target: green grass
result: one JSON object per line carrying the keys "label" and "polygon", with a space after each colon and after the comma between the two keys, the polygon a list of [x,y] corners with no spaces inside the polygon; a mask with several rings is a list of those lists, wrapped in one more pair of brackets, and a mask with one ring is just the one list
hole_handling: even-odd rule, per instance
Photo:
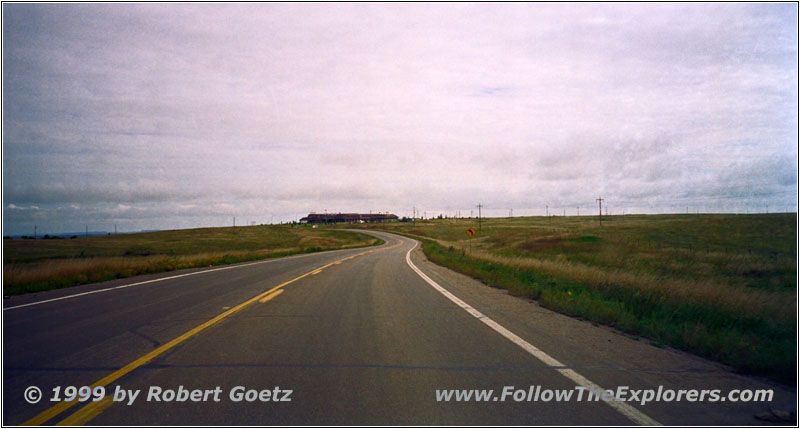
{"label": "green grass", "polygon": [[3,294],[8,295],[36,292],[145,274],[189,268],[228,264],[327,250],[376,245],[384,242],[374,237],[358,233],[327,229],[313,229],[306,227],[276,226],[252,226],[232,228],[210,228],[113,235],[71,239],[43,240],[3,239]]}
{"label": "green grass", "polygon": [[616,328],[628,334],[648,338],[655,344],[671,346],[728,364],[744,373],[765,375],[792,385],[796,378],[796,214],[773,214],[769,215],[690,215],[616,216],[604,218],[602,228],[594,217],[487,218],[470,246],[465,231],[470,225],[477,229],[477,221],[449,219],[402,224],[386,224],[375,227],[423,238],[423,250],[432,261],[477,278],[492,286],[508,289],[510,293],[535,299],[548,308]]}

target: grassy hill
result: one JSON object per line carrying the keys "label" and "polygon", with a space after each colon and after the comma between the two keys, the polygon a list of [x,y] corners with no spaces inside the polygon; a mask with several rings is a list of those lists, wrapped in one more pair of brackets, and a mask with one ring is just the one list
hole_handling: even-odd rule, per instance
{"label": "grassy hill", "polygon": [[8,295],[41,291],[144,274],[187,268],[226,264],[304,253],[379,244],[380,240],[370,236],[351,232],[275,225],[229,228],[210,228],[113,235],[70,239],[3,239],[3,294]]}

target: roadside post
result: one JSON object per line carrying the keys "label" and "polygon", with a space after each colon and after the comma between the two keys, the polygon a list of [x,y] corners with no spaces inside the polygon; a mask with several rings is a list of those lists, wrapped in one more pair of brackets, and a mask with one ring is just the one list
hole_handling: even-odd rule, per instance
{"label": "roadside post", "polygon": [[471,254],[471,239],[475,234],[475,230],[471,227],[469,227],[466,231],[467,236],[468,234],[469,240],[469,250]]}

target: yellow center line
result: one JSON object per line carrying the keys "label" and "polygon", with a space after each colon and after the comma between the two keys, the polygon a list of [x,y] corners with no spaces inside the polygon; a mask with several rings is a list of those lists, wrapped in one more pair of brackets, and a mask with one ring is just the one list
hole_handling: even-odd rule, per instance
{"label": "yellow center line", "polygon": [[79,411],[69,416],[55,425],[57,426],[76,426],[83,425],[98,415],[113,404],[113,395],[109,395],[97,402],[92,402]]}
{"label": "yellow center line", "polygon": [[73,400],[71,401],[63,401],[49,408],[43,412],[21,424],[24,426],[37,426],[43,424],[72,406],[79,401]]}
{"label": "yellow center line", "polygon": [[[384,249],[376,249],[364,252],[329,263],[278,285],[234,307],[195,327],[144,355],[97,381],[90,386],[93,391],[96,386],[105,386],[147,363],[186,340],[257,301],[265,302],[283,292],[276,292],[282,287],[311,275],[315,272],[350,259],[377,251],[388,250],[403,243],[399,243]],[[113,403],[106,404],[107,398],[97,403],[90,403],[58,423],[67,425],[84,424],[96,416]],[[29,426],[40,425],[60,414],[78,402],[77,400],[60,402],[23,423],[22,426]]]}
{"label": "yellow center line", "polygon": [[284,289],[280,289],[276,290],[272,293],[264,297],[259,300],[260,303],[265,303],[279,295],[284,292]]}

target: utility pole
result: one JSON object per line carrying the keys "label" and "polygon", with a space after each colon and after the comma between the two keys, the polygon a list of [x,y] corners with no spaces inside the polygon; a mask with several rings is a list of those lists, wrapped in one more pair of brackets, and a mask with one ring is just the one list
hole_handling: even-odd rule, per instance
{"label": "utility pole", "polygon": [[479,215],[478,219],[479,223],[479,232],[481,229],[481,213],[482,205],[479,203],[477,206],[479,210]]}
{"label": "utility pole", "polygon": [[114,233],[116,236],[117,232],[117,224],[115,224],[114,227]]}
{"label": "utility pole", "polygon": [[546,217],[549,217],[549,207],[550,206],[546,205]]}
{"label": "utility pole", "polygon": [[564,207],[563,212],[563,216],[566,217],[566,210]]}
{"label": "utility pole", "polygon": [[600,197],[601,198],[596,199],[596,200],[599,204],[599,220],[601,227],[602,225],[602,202],[605,200]]}
{"label": "utility pole", "polygon": [[577,215],[579,218],[580,214],[580,208],[578,205],[577,210]]}
{"label": "utility pole", "polygon": [[85,237],[89,238],[88,237],[88,225],[86,225],[85,233]]}
{"label": "utility pole", "polygon": [[235,223],[236,219],[234,215],[233,217],[233,227],[235,230],[236,222]]}
{"label": "utility pole", "polygon": [[513,217],[513,209],[509,209],[509,218]]}

